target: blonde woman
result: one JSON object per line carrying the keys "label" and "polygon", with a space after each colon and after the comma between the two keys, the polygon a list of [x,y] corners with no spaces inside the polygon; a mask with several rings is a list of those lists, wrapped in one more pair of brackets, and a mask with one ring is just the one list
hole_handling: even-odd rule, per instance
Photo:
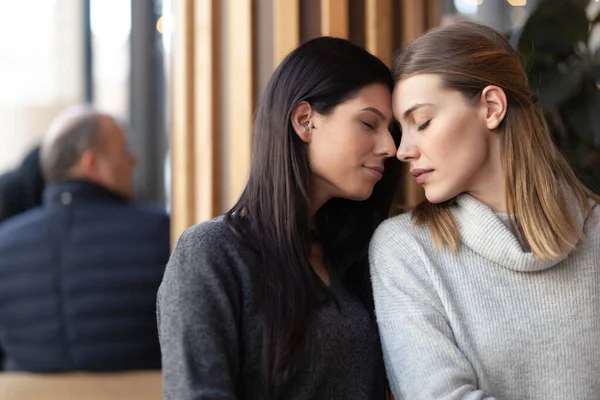
{"label": "blonde woman", "polygon": [[376,312],[388,375],[395,399],[593,399],[600,395],[600,215],[599,198],[579,183],[571,169],[552,142],[541,111],[529,89],[526,75],[515,53],[502,35],[487,27],[465,22],[436,28],[413,42],[397,57],[394,68],[396,82],[393,97],[393,111],[403,130],[397,157],[408,164],[417,182],[424,187],[426,200],[410,213],[383,222],[372,240],[370,257]]}

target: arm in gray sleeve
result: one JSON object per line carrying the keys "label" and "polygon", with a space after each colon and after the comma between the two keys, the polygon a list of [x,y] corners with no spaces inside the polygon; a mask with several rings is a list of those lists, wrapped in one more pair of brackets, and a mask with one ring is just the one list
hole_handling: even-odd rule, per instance
{"label": "arm in gray sleeve", "polygon": [[457,346],[443,307],[437,298],[435,289],[423,267],[423,262],[419,255],[421,245],[409,235],[396,231],[392,225],[384,223],[377,231],[372,241],[370,252],[370,262],[376,312],[386,367],[391,388],[396,399],[495,400],[477,387],[477,376],[470,363]]}
{"label": "arm in gray sleeve", "polygon": [[239,318],[241,301],[234,266],[228,264],[228,258],[217,230],[211,230],[210,223],[196,226],[186,231],[180,238],[167,265],[164,277],[158,292],[157,308],[158,316],[158,325],[162,355],[163,388],[165,400],[199,400],[212,399],[227,400],[236,398],[235,389],[239,365]]}

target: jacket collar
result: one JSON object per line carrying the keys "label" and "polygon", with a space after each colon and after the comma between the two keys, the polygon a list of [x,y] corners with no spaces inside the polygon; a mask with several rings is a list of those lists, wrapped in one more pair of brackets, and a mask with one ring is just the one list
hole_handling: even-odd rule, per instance
{"label": "jacket collar", "polygon": [[97,202],[125,203],[129,202],[126,198],[95,183],[83,180],[67,180],[49,184],[44,191],[44,204],[54,204],[69,205],[74,203]]}

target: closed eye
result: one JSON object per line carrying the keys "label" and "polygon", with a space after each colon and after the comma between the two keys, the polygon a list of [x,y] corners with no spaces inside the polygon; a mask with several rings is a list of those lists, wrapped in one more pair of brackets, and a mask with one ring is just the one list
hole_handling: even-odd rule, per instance
{"label": "closed eye", "polygon": [[373,130],[376,128],[372,125],[366,122],[361,120],[360,122],[367,128]]}
{"label": "closed eye", "polygon": [[418,126],[417,130],[420,131],[421,131],[427,128],[429,125],[431,121],[432,120],[428,120],[428,121],[419,126]]}

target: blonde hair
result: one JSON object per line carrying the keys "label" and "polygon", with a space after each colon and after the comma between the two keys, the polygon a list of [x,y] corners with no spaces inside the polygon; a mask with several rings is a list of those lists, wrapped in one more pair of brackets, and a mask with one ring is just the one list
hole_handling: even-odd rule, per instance
{"label": "blonde hair", "polygon": [[[441,76],[444,87],[458,91],[471,101],[477,100],[486,86],[494,85],[503,89],[507,98],[507,113],[499,129],[503,134],[501,155],[506,188],[506,206],[512,228],[518,231],[535,257],[541,259],[562,258],[574,249],[579,239],[585,239],[577,214],[587,215],[591,208],[589,198],[599,202],[600,198],[579,182],[569,164],[552,141],[543,113],[529,89],[527,77],[517,54],[502,35],[489,27],[469,22],[459,22],[454,24],[435,28],[414,41],[402,52],[396,56],[394,67],[395,81],[419,74],[436,74]],[[435,245],[456,251],[460,244],[460,234],[457,223],[451,210],[454,199],[434,205],[426,200],[411,210],[415,225],[428,225]]]}

